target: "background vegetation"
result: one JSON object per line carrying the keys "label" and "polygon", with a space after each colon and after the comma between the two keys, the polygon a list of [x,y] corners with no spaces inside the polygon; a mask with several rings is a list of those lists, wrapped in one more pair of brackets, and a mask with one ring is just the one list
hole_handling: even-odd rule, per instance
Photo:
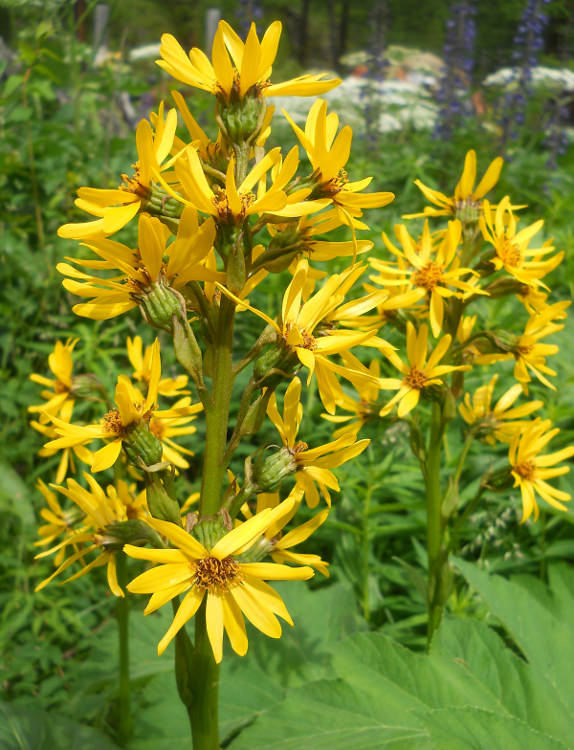
{"label": "background vegetation", "polygon": [[[57,226],[79,215],[72,202],[79,186],[115,187],[135,158],[134,125],[169,94],[170,85],[151,57],[133,61],[129,50],[156,42],[161,32],[173,32],[184,46],[204,45],[204,13],[212,3],[183,0],[117,0],[111,3],[108,56],[96,65],[93,32],[94,4],[86,0],[0,1],[0,349],[0,649],[0,748],[114,748],[115,670],[114,600],[100,571],[73,583],[33,593],[52,563],[33,560],[41,496],[34,487],[39,478],[50,481],[56,460],[37,458],[44,439],[29,427],[28,405],[38,402],[38,387],[28,379],[31,372],[47,373],[47,356],[57,340],[80,337],[75,353],[78,372],[94,372],[110,387],[129,366],[124,342],[139,329],[138,311],[104,324],[76,318],[55,266],[73,247],[56,236]],[[315,592],[286,585],[282,589],[297,626],[277,644],[250,634],[250,659],[224,658],[223,735],[234,750],[270,747],[272,739],[293,732],[303,747],[324,706],[345,698],[332,687],[338,676],[354,708],[333,731],[330,747],[355,748],[352,731],[370,723],[374,747],[379,748],[393,713],[385,714],[392,682],[403,697],[395,707],[409,717],[400,747],[444,747],[445,726],[455,718],[469,728],[476,719],[451,700],[438,684],[411,696],[407,684],[427,685],[440,662],[445,686],[461,679],[461,691],[472,691],[456,660],[474,665],[486,649],[505,678],[492,686],[485,663],[473,673],[476,711],[494,710],[485,696],[497,693],[507,717],[496,724],[503,748],[560,747],[521,733],[523,724],[571,744],[572,678],[559,665],[572,663],[574,638],[565,636],[574,615],[574,509],[562,514],[544,507],[539,520],[519,526],[520,500],[516,493],[488,496],[462,533],[458,582],[448,606],[451,613],[430,656],[415,653],[424,647],[426,611],[417,578],[425,567],[425,514],[421,478],[401,422],[388,429],[374,422],[363,431],[373,442],[364,454],[339,470],[342,489],[328,522],[312,537],[318,553],[331,562],[331,579],[311,582]],[[359,127],[349,171],[352,177],[374,174],[373,188],[396,192],[395,203],[368,216],[377,251],[402,213],[420,210],[425,203],[413,184],[414,178],[450,192],[458,180],[467,149],[476,148],[481,170],[500,152],[508,159],[496,194],[526,205],[525,220],[546,219],[544,232],[567,257],[550,279],[555,301],[570,297],[574,275],[574,152],[566,140],[574,115],[568,96],[559,101],[559,148],[548,120],[558,97],[544,94],[529,99],[524,120],[511,113],[512,126],[505,125],[505,102],[480,86],[485,76],[512,62],[524,0],[481,0],[476,17],[475,62],[467,93],[481,95],[480,106],[466,109],[446,139],[437,128],[374,133]],[[261,27],[278,17],[285,27],[277,68],[277,80],[307,68],[326,67],[350,75],[340,57],[373,46],[375,3],[317,0],[246,2],[220,1],[223,16],[239,29],[251,13]],[[176,700],[170,653],[158,660],[154,644],[165,626],[161,612],[143,621],[137,599],[132,619],[136,736],[129,746],[135,750],[188,747],[186,717]],[[386,4],[385,44],[409,46],[441,56],[452,8],[446,0],[394,0]],[[570,322],[555,338],[561,349],[551,362],[558,372],[556,393],[535,385],[531,391],[547,403],[546,414],[562,428],[561,444],[574,440],[574,331]],[[540,61],[550,68],[574,70],[573,45],[574,9],[571,0],[554,0],[543,7],[550,19],[544,30]],[[475,444],[461,503],[473,495],[472,480],[505,455]],[[306,432],[319,442],[331,434],[317,397],[309,391]],[[272,275],[255,301],[267,312],[276,309],[285,283]],[[534,705],[512,706],[503,682],[512,674]],[[208,97],[186,91],[189,107],[201,124],[207,123]],[[509,307],[503,301],[488,308],[498,327],[514,329]],[[391,663],[403,665],[391,676],[363,680],[375,663],[384,671]],[[182,486],[187,494],[199,486],[193,461]],[[271,136],[280,144],[293,144],[290,130],[278,125]],[[244,314],[237,336],[258,330],[257,320]],[[540,644],[561,632],[561,647],[548,656]],[[200,427],[186,444],[200,457],[203,443]],[[557,707],[539,686],[549,684],[567,707]],[[167,344],[162,351],[167,371],[174,367]],[[433,708],[432,719],[414,720],[414,714]],[[574,491],[574,479],[566,475],[559,486]],[[449,443],[445,445],[455,464],[459,446]],[[476,371],[467,386],[478,384],[484,375]],[[488,579],[487,568],[507,578]],[[545,704],[553,720],[544,725]],[[304,704],[306,720],[296,723]]]}

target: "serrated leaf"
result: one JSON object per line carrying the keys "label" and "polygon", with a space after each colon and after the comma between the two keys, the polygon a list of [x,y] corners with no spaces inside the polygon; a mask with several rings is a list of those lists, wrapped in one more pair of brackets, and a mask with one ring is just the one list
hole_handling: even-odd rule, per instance
{"label": "serrated leaf", "polygon": [[558,740],[533,730],[524,723],[513,717],[502,716],[473,707],[446,708],[423,714],[417,712],[417,717],[428,730],[434,744],[435,750],[566,750],[570,747]]}

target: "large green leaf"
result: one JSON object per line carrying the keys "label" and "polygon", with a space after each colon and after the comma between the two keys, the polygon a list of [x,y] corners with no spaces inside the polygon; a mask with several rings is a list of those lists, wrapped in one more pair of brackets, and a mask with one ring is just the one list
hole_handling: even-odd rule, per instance
{"label": "large green leaf", "polygon": [[2,462],[0,465],[0,512],[12,513],[20,517],[24,525],[32,525],[35,521],[35,516],[28,489],[18,473],[6,463]]}
{"label": "large green leaf", "polygon": [[[574,622],[564,619],[570,611],[572,594],[568,584],[571,579],[568,575],[558,572],[552,573],[551,581],[561,581],[552,592],[555,600],[551,610],[541,604],[540,599],[525,588],[523,578],[520,585],[497,575],[489,575],[483,572],[475,565],[459,560],[455,563],[468,582],[487,600],[493,614],[500,619],[530,663],[538,668],[556,690],[557,700],[564,705],[570,714],[574,716]],[[563,600],[565,604],[557,605],[556,600]]]}
{"label": "large green leaf", "polygon": [[463,708],[445,708],[417,716],[427,729],[433,742],[434,750],[566,750],[566,745],[559,741],[548,736],[532,730],[528,725],[512,717],[501,716],[484,710],[471,707]]}
{"label": "large green leaf", "polygon": [[[435,639],[430,656],[413,653],[388,637],[377,633],[357,633],[333,645],[333,666],[341,679],[319,681],[288,691],[285,699],[261,716],[232,743],[233,750],[303,750],[307,748],[356,749],[431,750],[535,750],[574,750],[574,714],[544,665],[526,662],[505,646],[500,637],[484,623],[470,620],[445,619]],[[522,597],[529,597],[530,609],[528,616],[535,622],[538,617],[547,627],[546,631],[528,630],[528,637],[552,639],[564,625],[520,585],[503,580],[494,582],[479,571],[480,581],[472,574],[480,584],[499,586],[501,598],[509,602],[509,608]],[[550,572],[555,584],[548,601],[556,611],[568,613],[574,589],[569,571],[561,568]],[[519,610],[516,617],[520,620],[527,616]],[[565,671],[557,668],[552,674]]]}
{"label": "large green leaf", "polygon": [[91,727],[83,725],[56,714],[49,714],[39,709],[0,702],[0,750],[80,750],[113,750],[118,748],[110,738]]}

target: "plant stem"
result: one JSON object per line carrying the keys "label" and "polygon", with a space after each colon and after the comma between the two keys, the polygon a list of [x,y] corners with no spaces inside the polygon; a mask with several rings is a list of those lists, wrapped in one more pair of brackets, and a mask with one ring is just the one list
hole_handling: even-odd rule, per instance
{"label": "plant stem", "polygon": [[368,624],[370,620],[369,583],[369,542],[370,538],[369,531],[369,512],[373,488],[371,483],[369,483],[363,510],[362,547],[363,586],[363,615]]}
{"label": "plant stem", "polygon": [[434,401],[432,408],[429,442],[427,453],[425,479],[427,518],[428,585],[428,615],[427,636],[429,645],[435,631],[439,624],[442,612],[442,605],[437,598],[439,586],[442,538],[443,536],[441,506],[440,469],[442,438],[444,427],[442,420],[442,412],[440,404]]}
{"label": "plant stem", "polygon": [[486,489],[482,484],[481,484],[475,496],[467,505],[462,513],[457,520],[452,530],[449,542],[447,548],[447,555],[453,550],[459,535],[461,529],[467,519],[476,508]]}
{"label": "plant stem", "polygon": [[232,357],[235,304],[226,297],[222,295],[217,326],[217,338],[214,344],[214,354],[211,397],[211,406],[206,411],[206,440],[199,511],[200,518],[207,515],[214,515],[220,510],[221,494],[226,467],[223,459],[225,454],[230,406],[234,378]]}
{"label": "plant stem", "polygon": [[118,731],[120,742],[124,745],[133,734],[133,721],[131,709],[131,694],[129,670],[129,614],[130,606],[126,587],[127,583],[127,556],[122,552],[117,552],[116,557],[117,577],[119,585],[124,592],[124,597],[117,600],[116,615],[118,621],[119,639],[119,687],[118,698],[119,714]]}
{"label": "plant stem", "polygon": [[220,667],[215,661],[211,645],[208,638],[206,620],[206,597],[195,616],[195,646],[192,658],[192,696],[190,716],[192,725],[193,745],[193,750],[220,750],[218,727],[218,696]]}
{"label": "plant stem", "polygon": [[462,452],[458,463],[455,475],[453,479],[453,483],[454,485],[458,484],[467,455],[470,448],[475,438],[475,433],[471,430],[466,437]]}

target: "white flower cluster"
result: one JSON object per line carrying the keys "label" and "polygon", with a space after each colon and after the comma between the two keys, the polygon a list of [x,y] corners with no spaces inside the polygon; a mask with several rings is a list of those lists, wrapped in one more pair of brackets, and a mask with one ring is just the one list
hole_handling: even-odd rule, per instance
{"label": "white flower cluster", "polygon": [[[538,89],[548,89],[555,93],[563,93],[574,92],[574,71],[565,68],[561,69],[557,69],[540,66],[536,66],[531,69],[530,73],[533,86]],[[513,91],[520,85],[521,77],[521,69],[505,67],[490,75],[483,82],[485,86],[501,88],[505,91]]]}

